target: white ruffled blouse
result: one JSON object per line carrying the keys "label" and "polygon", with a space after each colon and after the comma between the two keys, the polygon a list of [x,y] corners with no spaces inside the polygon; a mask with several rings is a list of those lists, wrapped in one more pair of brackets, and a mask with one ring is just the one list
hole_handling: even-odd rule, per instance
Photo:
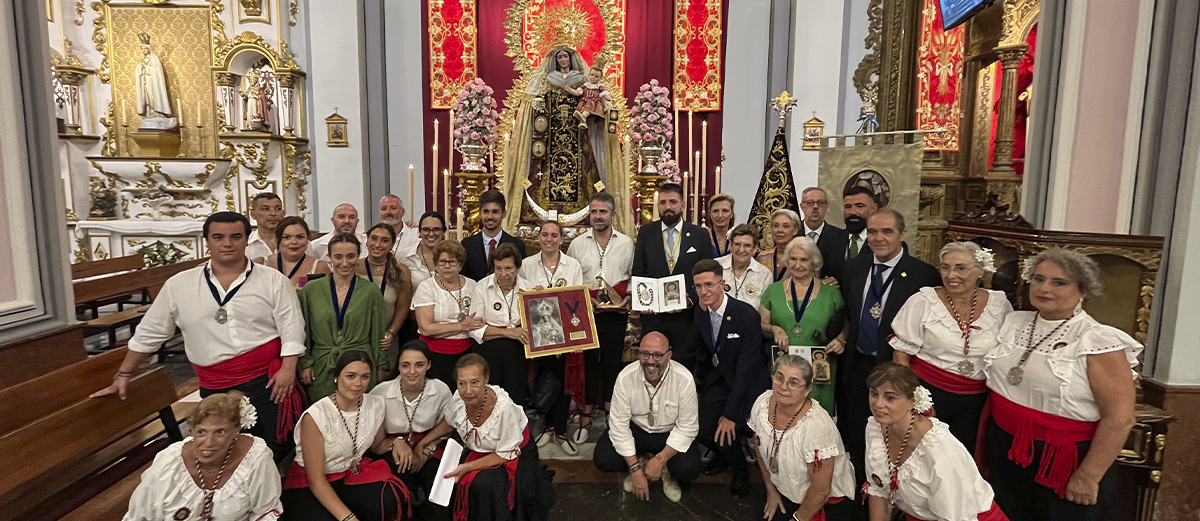
{"label": "white ruffled blouse", "polygon": [[1037,343],[1063,322],[1042,320],[1034,311],[1018,311],[1008,315],[999,333],[999,346],[984,357],[988,387],[1005,398],[1020,405],[1053,415],[1085,422],[1094,422],[1100,420],[1100,412],[1089,383],[1088,370],[1088,356],[1122,350],[1131,368],[1131,378],[1138,376],[1132,370],[1137,364],[1137,356],[1144,347],[1123,331],[1100,323],[1083,311],[1067,320],[1067,324],[1037,347],[1023,366],[1023,379],[1015,386],[1007,381],[1008,372],[1018,364],[1029,343],[1030,326],[1034,326],[1033,343]]}
{"label": "white ruffled blouse", "polygon": [[[369,394],[384,398],[385,414],[384,424],[385,432],[389,434],[402,434],[428,432],[444,418],[445,408],[453,395],[445,383],[437,379],[431,378],[427,379],[421,395],[411,401],[403,397],[400,377],[377,385]],[[412,425],[408,420],[412,414]]]}
{"label": "white ruffled blouse", "polygon": [[[213,521],[274,521],[281,516],[283,509],[279,499],[282,489],[280,476],[272,458],[272,454],[262,439],[255,438],[248,453],[235,469],[227,482],[215,491],[213,505]],[[171,445],[156,455],[153,464],[141,475],[141,481],[131,497],[128,510],[122,521],[165,521],[176,518],[185,509],[191,518],[200,512],[203,505],[204,491],[195,483],[183,461],[182,448],[193,439],[189,437]]]}
{"label": "white ruffled blouse", "polygon": [[[312,417],[324,437],[325,466],[325,474],[333,474],[348,470],[353,462],[360,460],[369,448],[385,417],[384,399],[378,395],[364,394],[362,404],[357,412],[340,412],[329,397],[322,398],[303,413],[300,420],[306,415]],[[294,436],[296,451],[295,461],[301,466],[305,466],[301,441],[301,428],[296,428]],[[351,442],[351,434],[358,419],[357,446]]]}
{"label": "white ruffled blouse", "polygon": [[[957,322],[933,287],[924,287],[906,301],[892,322],[894,335],[890,340],[891,346],[897,350],[919,358],[941,369],[976,380],[984,380],[983,357],[997,346],[997,336],[1004,318],[1014,310],[1003,292],[989,290],[987,303],[978,319],[973,322],[969,337],[969,353],[963,356],[964,338]],[[964,360],[969,361],[970,372],[964,373],[958,365]]]}
{"label": "white ruffled blouse", "polygon": [[[815,460],[833,458],[834,469],[831,496],[853,498],[855,494],[853,469],[836,425],[824,408],[814,399],[807,413],[790,429],[782,434],[777,456],[779,472],[771,472],[771,480],[780,494],[797,504],[802,501],[810,485],[809,467]],[[774,441],[773,436],[779,436],[781,432],[770,423],[770,401],[773,391],[768,389],[755,400],[747,425],[755,432],[760,465],[765,465],[770,459]]]}
{"label": "white ruffled blouse", "polygon": [[497,386],[489,385],[490,389],[496,393],[497,401],[491,414],[477,429],[468,420],[465,404],[456,390],[448,407],[445,421],[457,430],[467,449],[484,454],[495,453],[508,460],[513,460],[520,456],[524,433],[528,420],[522,408],[513,402],[505,390]]}
{"label": "white ruffled blouse", "polygon": [[[919,519],[934,521],[977,521],[979,513],[986,512],[991,508],[994,497],[992,488],[981,476],[970,453],[950,432],[948,426],[932,417],[933,426],[921,439],[911,455],[898,468],[898,488],[893,499],[900,510]],[[890,470],[887,450],[879,425],[873,417],[868,419],[866,430],[865,471],[867,478],[869,495],[888,499],[890,492]]]}
{"label": "white ruffled blouse", "polygon": [[[427,279],[418,286],[414,292],[411,304],[411,310],[415,311],[419,308],[432,306],[434,313],[433,319],[435,324],[449,324],[461,322],[458,316],[460,312],[468,310],[471,304],[471,298],[475,291],[476,281],[463,276],[464,284],[461,290],[453,292],[447,291],[440,286],[435,278]],[[459,332],[440,337],[448,339],[462,339],[469,338],[468,332]],[[461,307],[465,298],[465,307]]]}

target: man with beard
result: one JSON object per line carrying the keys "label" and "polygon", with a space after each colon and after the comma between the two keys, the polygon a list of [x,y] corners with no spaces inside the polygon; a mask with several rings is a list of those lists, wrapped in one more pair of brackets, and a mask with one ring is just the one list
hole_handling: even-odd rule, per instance
{"label": "man with beard", "polygon": [[672,352],[666,337],[657,331],[644,336],[638,351],[639,363],[627,365],[618,376],[608,420],[609,429],[599,438],[594,451],[593,462],[599,470],[606,472],[630,472],[624,482],[624,490],[643,500],[649,500],[649,482],[662,480],[664,495],[673,503],[681,499],[680,483],[689,483],[699,476],[702,466],[699,447],[695,440],[698,432],[698,400],[692,374],[679,363],[671,360]]}
{"label": "man with beard", "polygon": [[344,203],[335,207],[331,222],[333,226],[333,230],[319,238],[310,242],[308,254],[328,262],[328,243],[335,236],[342,233],[354,234],[360,242],[360,258],[365,258],[367,254],[366,247],[367,235],[357,231],[359,220],[359,216],[356,208],[352,204]]}
{"label": "man with beard", "polygon": [[526,258],[526,247],[524,241],[505,232],[501,227],[506,214],[506,199],[499,190],[492,189],[482,193],[479,199],[481,232],[465,238],[461,242],[466,251],[466,261],[460,273],[473,280],[478,281],[490,274],[489,261],[491,255],[500,244],[512,243],[521,254],[522,258]]}
{"label": "man with beard", "polygon": [[418,232],[414,223],[403,221],[406,210],[400,198],[392,193],[382,197],[379,202],[378,209],[380,222],[387,224],[392,227],[396,235],[392,251],[393,255],[396,259],[404,259],[413,253],[420,241]]}
{"label": "man with beard", "polygon": [[[682,186],[674,183],[666,183],[659,189],[658,198],[660,220],[641,226],[638,231],[632,269],[632,276],[661,278],[684,273],[687,294],[689,301],[687,308],[676,312],[657,314],[641,312],[642,332],[661,331],[673,346],[682,346],[692,328],[692,304],[697,301],[692,279],[692,269],[699,260],[712,258],[712,247],[705,231],[698,226],[683,221],[684,203]],[[691,353],[681,352],[676,354],[675,359],[691,371],[695,361]]]}
{"label": "man with beard", "polygon": [[[566,254],[580,262],[584,281],[588,284],[593,302],[595,322],[600,349],[584,351],[586,374],[586,402],[581,425],[590,426],[589,416],[594,404],[611,401],[614,384],[624,365],[622,359],[630,303],[628,284],[631,274],[635,246],[631,238],[617,231],[611,226],[615,209],[615,201],[609,193],[599,192],[590,197],[589,218],[590,229],[572,241]],[[615,308],[601,308],[599,300],[603,291]],[[606,287],[612,287],[621,300],[608,298]]]}
{"label": "man with beard", "polygon": [[285,216],[282,199],[276,194],[269,192],[260,192],[253,197],[251,205],[251,216],[257,226],[256,230],[250,234],[246,251],[247,257],[253,260],[267,257],[275,253],[277,244],[276,235],[276,228],[278,224]]}
{"label": "man with beard", "polygon": [[873,193],[869,189],[859,186],[852,186],[843,193],[843,212],[848,240],[844,253],[841,257],[847,260],[868,253],[870,249],[868,244],[866,228],[867,220],[879,207]]}
{"label": "man with beard", "polygon": [[811,239],[816,243],[824,261],[821,273],[826,284],[840,285],[843,273],[849,238],[847,232],[843,229],[827,223],[825,219],[829,203],[827,192],[819,187],[810,187],[803,190],[800,203],[803,221],[800,234]]}

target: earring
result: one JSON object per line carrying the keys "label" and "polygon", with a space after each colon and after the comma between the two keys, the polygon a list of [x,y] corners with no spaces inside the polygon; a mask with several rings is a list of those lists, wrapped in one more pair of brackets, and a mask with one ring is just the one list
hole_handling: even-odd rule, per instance
{"label": "earring", "polygon": [[1082,300],[1081,300],[1079,301],[1078,301],[1074,309],[1074,314],[1078,314],[1082,312],[1083,312],[1082,304]]}

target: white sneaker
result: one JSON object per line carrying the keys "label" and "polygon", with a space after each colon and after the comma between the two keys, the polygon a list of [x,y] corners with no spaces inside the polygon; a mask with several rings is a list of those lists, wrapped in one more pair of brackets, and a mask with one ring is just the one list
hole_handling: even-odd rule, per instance
{"label": "white sneaker", "polygon": [[632,493],[633,489],[632,474],[628,474],[623,483],[623,490],[627,493]]}
{"label": "white sneaker", "polygon": [[663,485],[663,492],[667,499],[673,503],[677,503],[681,500],[682,492],[678,483],[669,473],[665,468],[662,472],[661,478]]}
{"label": "white sneaker", "polygon": [[565,437],[558,437],[557,440],[558,444],[565,454],[572,456],[578,455],[579,451],[571,441],[571,440]]}

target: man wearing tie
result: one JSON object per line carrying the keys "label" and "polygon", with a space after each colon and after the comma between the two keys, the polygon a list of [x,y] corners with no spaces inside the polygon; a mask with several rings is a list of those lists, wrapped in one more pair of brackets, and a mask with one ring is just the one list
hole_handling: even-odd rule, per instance
{"label": "man wearing tie", "polygon": [[846,245],[845,254],[841,257],[847,260],[861,255],[868,255],[869,248],[866,228],[867,220],[879,207],[873,192],[863,186],[853,186],[844,191],[843,198],[843,214],[848,236]]}
{"label": "man wearing tie", "polygon": [[705,470],[705,474],[719,474],[729,467],[733,469],[731,494],[743,498],[750,490],[748,467],[740,447],[753,402],[769,385],[761,328],[757,323],[758,312],[748,304],[728,296],[724,291],[723,268],[716,260],[707,259],[697,262],[692,271],[699,304],[696,308],[690,336],[682,351],[694,357],[700,395],[698,440],[717,455]]}
{"label": "man wearing tie", "polygon": [[[665,335],[673,346],[683,345],[692,325],[692,305],[696,302],[697,294],[693,287],[692,270],[698,261],[712,258],[712,247],[704,230],[696,225],[683,221],[684,204],[682,187],[674,183],[666,183],[659,189],[658,198],[660,220],[641,226],[638,231],[632,270],[632,276],[655,278],[660,278],[682,273],[685,277],[685,284],[689,300],[688,308],[677,312],[658,314],[641,313],[642,334],[658,331]],[[675,359],[691,371],[695,362],[685,352]]]}
{"label": "man wearing tie", "polygon": [[810,187],[803,190],[800,204],[803,220],[801,233],[815,242],[825,262],[820,272],[825,282],[839,286],[843,277],[846,253],[848,249],[848,235],[845,230],[827,223],[825,219],[829,205],[828,194],[820,187]]}
{"label": "man wearing tie", "polygon": [[466,259],[461,274],[476,281],[480,280],[490,274],[489,261],[491,253],[501,244],[509,243],[514,244],[523,258],[527,255],[524,241],[504,232],[501,226],[506,214],[505,197],[500,191],[494,189],[483,192],[480,196],[480,214],[481,232],[463,239],[462,244],[466,251]]}
{"label": "man wearing tie", "polygon": [[864,428],[871,413],[866,379],[877,364],[892,360],[893,348],[887,343],[892,331],[892,320],[905,302],[923,287],[941,285],[940,274],[936,268],[907,254],[904,249],[905,223],[903,215],[891,208],[882,208],[871,214],[867,222],[866,231],[872,255],[861,255],[848,260],[842,290],[846,305],[849,327],[847,347],[841,363],[839,380],[841,387],[838,398],[838,423],[847,451],[851,456],[859,484],[865,480],[863,461],[865,446]]}

